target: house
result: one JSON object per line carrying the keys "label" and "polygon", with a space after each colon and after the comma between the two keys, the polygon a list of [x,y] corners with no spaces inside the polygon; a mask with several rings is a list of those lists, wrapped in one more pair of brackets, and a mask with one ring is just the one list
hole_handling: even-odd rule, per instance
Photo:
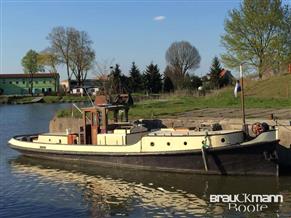
{"label": "house", "polygon": [[[61,85],[64,91],[68,93],[75,94],[83,94],[84,91],[83,91],[81,86],[79,86],[77,81],[75,80],[70,80],[70,85],[68,80],[63,80],[62,82],[61,80]],[[95,95],[99,90],[99,89],[102,85],[102,84],[99,80],[93,79],[85,79],[83,83],[83,88],[85,88],[88,93],[88,94],[92,94]]]}
{"label": "house", "polygon": [[99,90],[99,88],[97,87],[75,87],[71,89],[70,93],[76,95],[86,95],[86,91],[88,95],[97,95],[97,93]]}
{"label": "house", "polygon": [[55,73],[35,73],[32,78],[30,74],[0,74],[0,94],[5,95],[25,95],[30,93],[31,86],[31,82],[33,82],[33,86],[32,93],[35,94],[42,94],[40,93],[47,94],[54,93],[58,92],[59,84],[59,74]]}
{"label": "house", "polygon": [[230,85],[234,85],[236,81],[235,77],[231,74],[231,71],[224,69],[223,68],[219,74],[220,81],[220,85],[221,87]]}

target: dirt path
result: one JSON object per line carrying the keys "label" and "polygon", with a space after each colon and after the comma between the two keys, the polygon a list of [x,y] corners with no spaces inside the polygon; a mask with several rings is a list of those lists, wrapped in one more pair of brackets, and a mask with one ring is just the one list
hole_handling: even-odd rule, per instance
{"label": "dirt path", "polygon": [[[208,108],[204,109],[199,109],[187,112],[181,113],[176,115],[175,118],[189,118],[193,119],[210,118],[215,118],[219,119],[228,118],[240,118],[241,116],[241,112],[240,108]],[[279,119],[291,119],[291,108],[289,109],[246,109],[246,118],[252,119],[251,118],[269,119],[270,115],[270,114],[274,114],[275,117]]]}

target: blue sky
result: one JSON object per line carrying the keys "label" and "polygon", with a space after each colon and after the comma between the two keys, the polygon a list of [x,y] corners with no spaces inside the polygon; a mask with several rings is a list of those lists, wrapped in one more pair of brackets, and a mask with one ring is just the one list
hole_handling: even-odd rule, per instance
{"label": "blue sky", "polygon": [[[120,64],[124,74],[128,74],[131,64],[134,60],[142,71],[152,61],[158,64],[162,72],[166,64],[165,53],[172,42],[184,40],[188,41],[197,48],[201,56],[200,67],[194,73],[199,76],[205,74],[209,69],[212,59],[215,55],[219,56],[223,51],[220,42],[220,36],[224,30],[223,26],[229,10],[239,7],[240,1],[207,1],[155,1],[151,0],[137,1],[59,1],[40,1],[2,0],[1,17],[1,36],[2,40],[1,49],[2,53],[1,62],[1,73],[22,73],[21,59],[29,49],[40,51],[49,46],[46,37],[54,26],[68,26],[87,31],[94,42],[93,46],[96,52],[96,59],[100,61],[114,59],[116,63]],[[66,72],[60,67],[59,72],[64,80]],[[93,73],[88,76],[93,78]]]}

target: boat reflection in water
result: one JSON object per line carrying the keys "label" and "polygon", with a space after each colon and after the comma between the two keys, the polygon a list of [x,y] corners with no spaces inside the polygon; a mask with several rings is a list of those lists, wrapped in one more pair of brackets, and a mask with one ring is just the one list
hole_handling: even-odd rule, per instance
{"label": "boat reflection in water", "polygon": [[[75,186],[74,191],[68,188],[68,196],[80,195],[81,201],[87,205],[87,212],[89,216],[98,217],[122,215],[127,216],[203,216],[239,215],[238,213],[227,209],[227,204],[219,203],[209,203],[209,194],[236,194],[240,193],[261,194],[279,194],[279,179],[274,177],[233,177],[211,176],[144,171],[140,171],[118,168],[93,167],[86,165],[75,165],[64,163],[34,159],[22,156],[17,157],[19,158],[10,161],[12,173],[17,177],[37,179],[37,184],[45,184],[45,186],[61,186],[63,190],[67,187]],[[286,208],[286,206],[274,205],[270,205],[269,208],[258,215],[263,216],[274,214],[275,210],[278,214],[281,208]],[[60,199],[60,206],[65,199]]]}

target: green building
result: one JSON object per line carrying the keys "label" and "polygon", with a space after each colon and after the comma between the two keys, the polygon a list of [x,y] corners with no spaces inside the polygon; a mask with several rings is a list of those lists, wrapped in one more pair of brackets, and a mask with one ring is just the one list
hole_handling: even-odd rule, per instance
{"label": "green building", "polygon": [[30,93],[31,85],[31,81],[33,82],[33,86],[32,93],[35,94],[49,94],[58,92],[59,86],[59,74],[53,73],[37,73],[32,76],[31,78],[31,74],[0,74],[0,94],[5,95],[26,95]]}

